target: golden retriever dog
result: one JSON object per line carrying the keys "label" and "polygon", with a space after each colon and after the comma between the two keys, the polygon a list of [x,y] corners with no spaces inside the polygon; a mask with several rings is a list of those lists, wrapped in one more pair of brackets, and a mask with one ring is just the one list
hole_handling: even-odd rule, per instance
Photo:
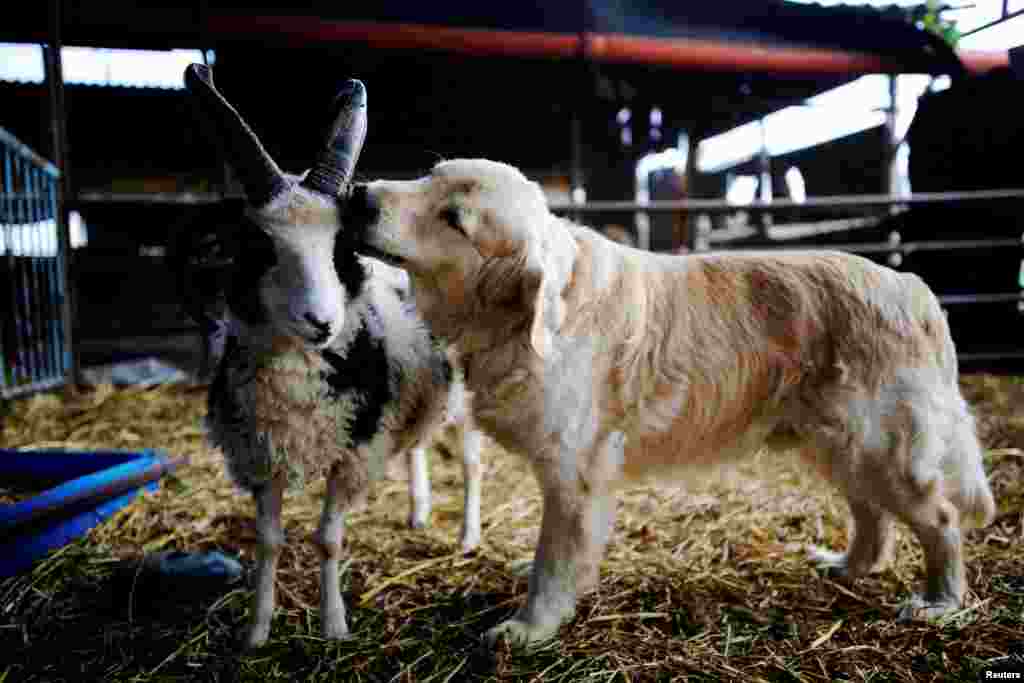
{"label": "golden retriever dog", "polygon": [[543,494],[543,517],[525,605],[487,634],[522,646],[550,639],[574,612],[578,594],[595,583],[598,565],[613,526],[616,490],[644,479],[666,480],[691,468],[736,460],[761,449],[794,449],[847,496],[853,520],[847,551],[812,550],[813,561],[838,576],[855,577],[881,569],[887,561],[894,519],[908,524],[923,545],[927,568],[926,588],[901,609],[903,618],[931,618],[961,607],[966,589],[961,529],[991,522],[994,507],[971,414],[959,391],[956,354],[944,313],[922,280],[840,252],[740,252],[682,256],[653,254],[626,247],[550,213],[540,187],[511,166],[487,160],[453,160],[438,164],[428,176],[412,181],[375,181],[355,188],[344,224],[362,250],[408,270],[416,304],[433,331],[456,346],[473,400],[476,419],[501,445],[529,459]]}

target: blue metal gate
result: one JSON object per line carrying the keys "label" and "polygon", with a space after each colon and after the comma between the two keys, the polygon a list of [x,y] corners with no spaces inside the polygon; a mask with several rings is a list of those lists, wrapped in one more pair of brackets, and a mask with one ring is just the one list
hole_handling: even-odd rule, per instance
{"label": "blue metal gate", "polygon": [[58,197],[59,170],[0,127],[0,283],[0,399],[55,387],[65,383],[72,355],[65,342],[66,255],[59,232]]}

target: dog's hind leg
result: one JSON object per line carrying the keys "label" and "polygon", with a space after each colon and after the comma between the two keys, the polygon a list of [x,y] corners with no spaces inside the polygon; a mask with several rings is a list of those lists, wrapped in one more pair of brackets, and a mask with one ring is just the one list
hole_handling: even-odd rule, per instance
{"label": "dog's hind leg", "polygon": [[891,557],[894,535],[891,515],[875,504],[858,500],[849,500],[852,519],[849,534],[849,543],[847,551],[841,553],[818,547],[812,548],[809,552],[811,560],[832,577],[852,579],[883,570]]}
{"label": "dog's hind leg", "polygon": [[986,526],[995,515],[995,505],[983,466],[973,419],[955,384],[933,393],[933,400],[915,405],[918,428],[933,436],[922,437],[916,432],[907,444],[912,475],[916,474],[917,495],[893,500],[893,512],[906,521],[920,541],[924,549],[927,573],[926,588],[924,595],[914,595],[901,611],[901,619],[934,618],[961,607],[967,586],[962,555],[962,527]]}
{"label": "dog's hind leg", "polygon": [[482,476],[481,454],[482,448],[482,432],[464,423],[458,427],[462,451],[464,497],[463,502],[464,509],[460,543],[462,552],[468,552],[474,549],[481,543],[481,519],[480,515]]}
{"label": "dog's hind leg", "polygon": [[958,510],[947,500],[940,495],[932,495],[927,498],[904,506],[902,515],[922,544],[925,553],[926,571],[926,591],[922,594],[914,594],[901,610],[900,618],[904,620],[937,618],[962,606],[966,588]]}
{"label": "dog's hind leg", "polygon": [[[842,407],[848,417],[827,463],[831,477],[850,498],[856,526],[875,524],[875,533],[867,538],[879,538],[878,530],[888,515],[907,524],[922,544],[926,563],[926,591],[914,596],[901,612],[901,618],[934,618],[961,607],[966,589],[960,523],[961,514],[954,503],[964,496],[947,475],[951,459],[963,457],[949,451],[959,443],[953,433],[961,423],[955,387],[928,381],[928,376],[906,372],[868,399],[854,399]],[[885,543],[866,542],[859,546],[857,529],[845,563],[849,572],[858,553],[869,559],[884,559],[884,552],[873,558],[875,548],[885,549]],[[975,488],[988,492],[983,478]],[[960,466],[971,473],[977,468]],[[839,444],[845,444],[841,458]]]}
{"label": "dog's hind leg", "polygon": [[[507,638],[513,646],[524,647],[547,640],[555,636],[561,624],[574,616],[577,595],[593,586],[598,576],[598,566],[614,523],[615,500],[611,491],[610,478],[585,482],[562,480],[559,472],[542,470],[539,475],[544,493],[543,514],[539,541],[531,572],[526,603],[513,617],[488,631],[487,640],[492,645],[501,638]],[[617,432],[610,435],[599,444],[597,457],[616,468],[621,464],[624,436]]]}
{"label": "dog's hind leg", "polygon": [[425,448],[420,443],[407,452],[406,456],[409,475],[409,490],[411,506],[408,525],[413,529],[425,528],[429,522],[432,504],[432,499],[429,470]]}

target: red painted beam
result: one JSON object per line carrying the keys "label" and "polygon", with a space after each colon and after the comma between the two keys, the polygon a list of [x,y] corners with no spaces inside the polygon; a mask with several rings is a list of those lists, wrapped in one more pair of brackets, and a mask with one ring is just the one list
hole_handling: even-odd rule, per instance
{"label": "red painted beam", "polygon": [[[575,34],[455,28],[435,25],[375,22],[334,22],[311,17],[215,16],[208,18],[207,35],[214,38],[265,36],[296,44],[355,42],[382,49],[435,50],[467,56],[566,58],[582,55],[599,62],[644,64],[695,70],[735,71],[755,71],[785,74],[843,74],[908,72],[909,66],[897,59],[861,52],[835,49],[787,47],[677,38],[671,39],[600,33]],[[1008,51],[960,51],[960,57],[969,71],[978,73],[1009,64]]]}

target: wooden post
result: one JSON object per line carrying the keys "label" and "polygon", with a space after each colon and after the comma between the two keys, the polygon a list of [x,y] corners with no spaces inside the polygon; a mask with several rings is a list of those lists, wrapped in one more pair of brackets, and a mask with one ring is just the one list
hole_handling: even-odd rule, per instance
{"label": "wooden post", "polygon": [[74,344],[75,304],[74,272],[70,233],[68,201],[73,195],[67,144],[65,97],[61,50],[62,46],[62,0],[51,0],[50,9],[49,41],[44,47],[44,57],[48,87],[53,147],[53,162],[60,172],[57,188],[57,206],[55,218],[58,238],[58,252],[61,256],[59,263],[64,284],[64,294],[61,307],[66,381],[73,386],[80,382],[79,356]]}

